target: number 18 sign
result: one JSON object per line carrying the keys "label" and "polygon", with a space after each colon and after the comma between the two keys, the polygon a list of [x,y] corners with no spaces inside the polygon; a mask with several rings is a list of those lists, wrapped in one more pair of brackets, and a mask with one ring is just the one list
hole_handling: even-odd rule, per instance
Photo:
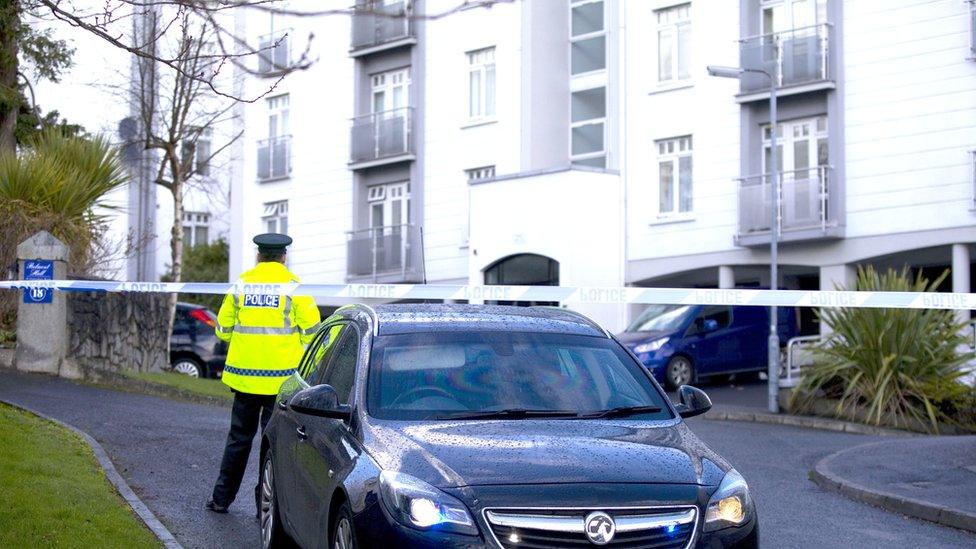
{"label": "number 18 sign", "polygon": [[[26,260],[24,263],[24,280],[54,280],[54,263],[50,260]],[[45,304],[52,303],[53,295],[53,290],[49,288],[29,288],[24,290],[23,297],[23,303],[28,304]]]}

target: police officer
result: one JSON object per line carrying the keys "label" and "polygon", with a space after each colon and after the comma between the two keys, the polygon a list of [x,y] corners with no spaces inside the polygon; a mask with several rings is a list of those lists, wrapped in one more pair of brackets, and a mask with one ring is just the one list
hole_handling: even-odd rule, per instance
{"label": "police officer", "polygon": [[[311,297],[245,293],[226,295],[219,311],[216,332],[217,337],[230,343],[222,380],[234,393],[230,430],[227,438],[219,475],[206,508],[217,513],[226,513],[228,507],[234,500],[240,487],[259,422],[263,431],[271,415],[275,397],[282,383],[295,371],[303,352],[303,346],[309,343],[320,320],[319,310]],[[265,233],[252,239],[259,249],[256,268],[241,274],[239,284],[298,283],[300,279],[285,267],[286,248],[293,240],[284,234]],[[259,486],[255,486],[256,506],[259,498]]]}

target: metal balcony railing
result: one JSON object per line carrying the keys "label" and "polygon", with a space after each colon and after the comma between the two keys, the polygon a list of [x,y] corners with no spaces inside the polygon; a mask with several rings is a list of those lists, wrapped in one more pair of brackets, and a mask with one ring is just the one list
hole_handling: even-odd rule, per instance
{"label": "metal balcony railing", "polygon": [[[832,41],[832,25],[826,23],[777,33],[740,39],[740,67],[761,70],[777,76],[777,87],[782,87],[834,80],[833,71],[829,61],[829,48]],[[745,72],[740,79],[740,93],[751,93],[769,91],[769,80],[765,75],[753,72]]]}
{"label": "metal balcony railing", "polygon": [[291,135],[271,138],[258,141],[258,163],[257,172],[259,180],[269,180],[287,177],[290,173],[291,169],[290,157],[291,151]]}
{"label": "metal balcony railing", "polygon": [[351,132],[351,163],[357,163],[366,162],[413,153],[412,108],[405,107],[397,109],[364,115],[352,119]]}
{"label": "metal balcony railing", "polygon": [[291,64],[290,35],[288,30],[263,36],[259,39],[258,64],[258,74],[268,76],[280,74],[290,68]]}
{"label": "metal balcony railing", "polygon": [[[832,168],[827,165],[780,173],[778,200],[779,205],[778,228],[780,232],[805,229],[818,229],[825,230],[834,223],[830,218],[828,206],[829,192],[829,180]],[[739,179],[738,194],[739,236],[770,232],[771,205],[770,194],[771,174],[763,174]]]}
{"label": "metal balcony railing", "polygon": [[385,282],[415,279],[422,268],[420,250],[421,242],[419,226],[407,224],[377,227],[349,232],[347,244],[347,273],[350,278],[371,278],[374,282],[382,278]]}
{"label": "metal balcony railing", "polygon": [[379,0],[367,0],[353,7],[352,50],[358,50],[377,46],[413,36],[413,28],[412,21],[407,17],[410,7],[410,1],[388,2],[384,3]]}

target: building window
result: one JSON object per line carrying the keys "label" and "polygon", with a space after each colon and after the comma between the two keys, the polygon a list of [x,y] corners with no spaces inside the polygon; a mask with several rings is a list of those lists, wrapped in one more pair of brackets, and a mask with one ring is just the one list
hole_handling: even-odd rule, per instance
{"label": "building window", "polygon": [[381,229],[385,227],[393,227],[398,229],[403,225],[410,224],[410,185],[408,181],[388,184],[370,186],[367,190],[367,200],[369,207],[369,221],[371,229]]}
{"label": "building window", "polygon": [[262,75],[274,75],[288,69],[291,64],[290,39],[290,30],[288,31],[278,31],[262,36],[259,40],[258,63],[258,73]]}
{"label": "building window", "polygon": [[268,138],[258,142],[258,179],[265,180],[282,178],[288,176],[291,170],[290,157],[290,137],[289,107],[290,99],[288,94],[267,98],[266,102],[268,109]]}
{"label": "building window", "polygon": [[659,171],[659,213],[664,216],[679,213],[692,212],[693,181],[692,136],[684,136],[662,140],[656,142],[657,147]]}
{"label": "building window", "polygon": [[691,34],[690,3],[656,11],[658,27],[658,81],[662,83],[676,82],[689,79],[691,74]]}
{"label": "building window", "polygon": [[[829,147],[827,120],[826,115],[813,118],[785,121],[777,124],[777,159],[778,169],[781,173],[802,178],[807,177],[806,172],[810,169],[828,165],[829,161],[828,155]],[[771,128],[766,124],[763,128],[763,173],[768,174],[771,170]]]}
{"label": "building window", "polygon": [[491,47],[466,53],[469,67],[468,72],[469,103],[468,117],[473,120],[490,119],[495,117],[495,97],[496,93],[495,64],[495,48]]}
{"label": "building window", "polygon": [[196,246],[209,244],[209,236],[210,214],[202,212],[183,212],[183,243],[184,249]]}
{"label": "building window", "polygon": [[571,94],[571,159],[573,164],[605,168],[606,148],[606,86],[589,89],[576,91]]}
{"label": "building window", "polygon": [[273,233],[287,234],[288,228],[288,200],[273,202],[264,204],[264,211],[262,219],[266,232]]}
{"label": "building window", "polygon": [[571,11],[571,27],[570,38],[571,58],[570,63],[572,76],[606,69],[606,32],[604,2],[600,0],[573,0],[570,7]]}
{"label": "building window", "polygon": [[209,128],[200,128],[192,127],[187,130],[187,139],[183,142],[182,153],[183,165],[195,175],[207,176],[210,175],[210,164],[212,153],[212,130]]}
{"label": "building window", "polygon": [[465,174],[468,182],[476,182],[494,179],[495,175],[495,165],[487,166],[465,170]]}
{"label": "building window", "polygon": [[976,60],[976,0],[969,0],[970,4],[969,9],[970,45],[970,59]]}

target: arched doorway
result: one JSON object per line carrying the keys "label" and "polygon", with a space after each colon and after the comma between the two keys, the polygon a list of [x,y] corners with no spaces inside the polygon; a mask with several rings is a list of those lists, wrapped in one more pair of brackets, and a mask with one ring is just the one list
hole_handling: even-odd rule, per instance
{"label": "arched doorway", "polygon": [[[536,254],[517,254],[502,259],[492,264],[484,270],[485,285],[518,285],[541,286],[559,286],[559,263],[555,260],[548,257]],[[528,306],[537,305],[558,305],[558,302],[529,302],[487,301],[491,304]]]}

